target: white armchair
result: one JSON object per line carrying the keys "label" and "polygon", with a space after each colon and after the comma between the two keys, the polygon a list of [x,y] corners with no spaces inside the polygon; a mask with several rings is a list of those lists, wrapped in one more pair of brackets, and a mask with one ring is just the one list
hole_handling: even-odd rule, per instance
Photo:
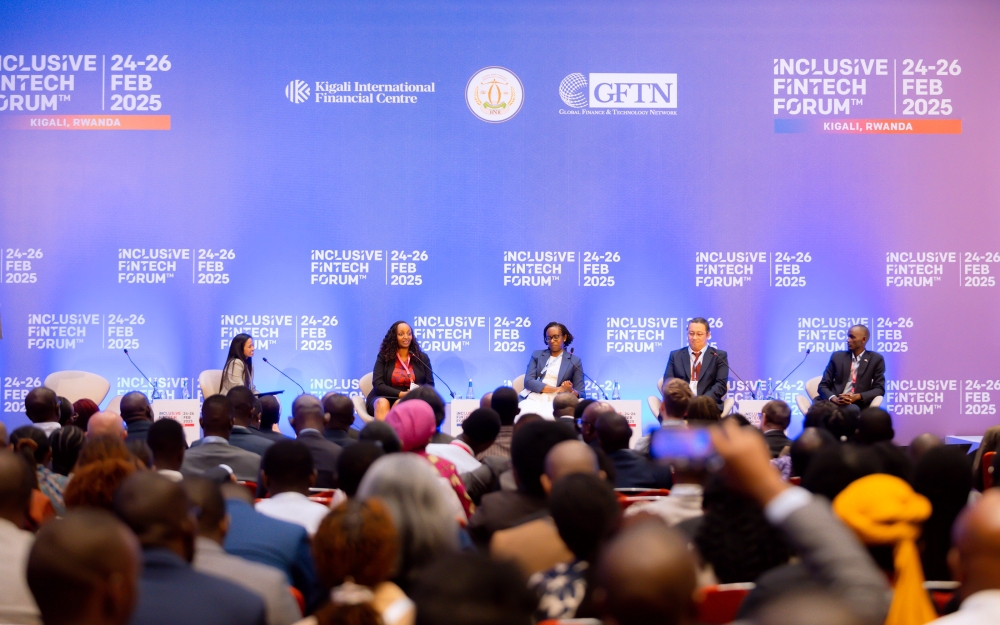
{"label": "white armchair", "polygon": [[366,401],[367,396],[369,395],[373,388],[372,380],[373,376],[373,372],[369,372],[360,378],[359,384],[362,395],[358,396],[356,395],[351,397],[356,412],[361,419],[367,423],[374,420],[374,417],[367,412]]}
{"label": "white armchair", "polygon": [[43,385],[55,392],[57,396],[64,397],[71,402],[75,402],[81,399],[87,398],[99,404],[104,400],[110,389],[110,384],[108,380],[97,374],[84,371],[67,370],[50,373],[45,379]]}

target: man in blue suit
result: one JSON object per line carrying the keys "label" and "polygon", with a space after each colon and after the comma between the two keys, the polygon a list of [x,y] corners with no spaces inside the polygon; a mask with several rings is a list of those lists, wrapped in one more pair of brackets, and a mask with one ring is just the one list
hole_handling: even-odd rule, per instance
{"label": "man in blue suit", "polygon": [[708,321],[700,316],[690,320],[688,327],[688,347],[672,351],[669,356],[663,379],[664,383],[671,378],[677,378],[689,383],[695,396],[707,396],[713,399],[721,411],[723,404],[723,400],[728,390],[728,376],[729,372],[728,355],[725,351],[717,350],[708,344],[711,334]]}
{"label": "man in blue suit", "polygon": [[527,397],[529,393],[547,394],[551,397],[560,392],[570,392],[578,396],[584,391],[584,376],[580,359],[574,355],[566,352],[564,348],[572,343],[574,337],[562,323],[551,322],[544,329],[543,336],[548,346],[546,350],[538,350],[533,353],[526,369],[522,398]]}
{"label": "man in blue suit", "polygon": [[596,430],[601,446],[613,464],[615,471],[615,488],[626,488],[670,489],[673,483],[670,466],[655,464],[645,457],[628,448],[632,432],[631,428],[626,418],[614,412],[600,414],[597,423]]}
{"label": "man in blue suit", "polygon": [[144,565],[140,580],[139,600],[131,621],[132,625],[175,625],[179,623],[197,623],[201,625],[266,625],[266,615],[263,600],[257,595],[230,582],[195,571],[191,565],[197,532],[190,504],[182,488],[168,479],[153,472],[142,471],[130,476],[121,486],[115,497],[115,512],[135,533],[143,549]]}

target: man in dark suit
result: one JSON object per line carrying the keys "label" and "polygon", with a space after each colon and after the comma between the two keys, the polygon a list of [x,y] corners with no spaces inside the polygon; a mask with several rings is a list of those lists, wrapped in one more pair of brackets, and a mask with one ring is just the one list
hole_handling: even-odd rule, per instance
{"label": "man in dark suit", "polygon": [[179,623],[197,623],[205,625],[265,625],[266,615],[263,600],[255,594],[230,582],[195,571],[191,565],[195,551],[196,529],[190,503],[180,486],[153,472],[142,471],[131,475],[120,487],[115,497],[115,513],[137,536],[144,552],[139,598],[131,623],[135,625],[163,625]]}
{"label": "man in dark suit", "polygon": [[266,395],[259,398],[258,401],[260,407],[259,420],[257,425],[251,425],[250,428],[253,433],[275,442],[289,438],[279,432],[274,431],[273,427],[279,423],[281,408],[280,403],[274,395]]}
{"label": "man in dark suit", "polygon": [[202,406],[201,426],[205,435],[200,444],[187,450],[180,469],[182,474],[202,475],[206,471],[222,464],[227,465],[233,472],[238,480],[249,481],[257,481],[261,456],[230,444],[229,440],[233,426],[233,414],[231,402],[225,395],[213,395],[206,399]]}
{"label": "man in dark suit", "polygon": [[695,317],[688,323],[688,334],[689,346],[670,353],[663,378],[664,382],[671,378],[681,379],[690,384],[695,395],[712,397],[721,411],[723,405],[723,400],[728,390],[728,379],[729,369],[727,352],[711,347],[708,343],[711,338],[711,332],[708,321],[701,317]]}
{"label": "man in dark suit", "polygon": [[629,449],[629,443],[632,432],[627,420],[624,416],[612,412],[600,414],[596,428],[601,446],[612,462],[615,470],[615,488],[633,488],[668,489],[672,487],[671,467],[654,464],[639,454]]}
{"label": "man in dark suit", "polygon": [[847,344],[848,350],[832,354],[818,388],[820,398],[837,404],[841,412],[852,413],[855,420],[859,417],[862,409],[867,408],[875,397],[883,396],[885,392],[884,385],[885,366],[883,357],[878,353],[866,351],[865,347],[870,335],[868,328],[863,325],[855,325],[849,329]]}
{"label": "man in dark suit", "polygon": [[790,424],[791,410],[786,402],[779,400],[772,400],[765,404],[762,410],[761,428],[773,458],[779,457],[783,449],[791,445],[791,442],[784,433]]}
{"label": "man in dark suit", "polygon": [[355,420],[354,405],[350,398],[340,393],[330,392],[323,397],[322,403],[325,414],[325,426],[323,434],[326,439],[338,445],[342,448],[356,442],[359,431],[350,429]]}
{"label": "man in dark suit", "polygon": [[153,422],[154,416],[152,409],[147,397],[139,391],[132,391],[123,396],[120,405],[120,414],[126,425],[128,434],[125,442],[140,441],[145,442],[147,438],[147,433]]}
{"label": "man in dark suit", "polygon": [[267,449],[274,443],[250,428],[256,421],[259,426],[259,402],[250,389],[245,386],[235,386],[226,394],[233,407],[234,423],[229,440],[232,445],[262,456]]}
{"label": "man in dark suit", "polygon": [[302,394],[295,399],[292,406],[292,416],[290,422],[297,435],[297,440],[309,448],[317,474],[316,488],[336,488],[337,463],[342,447],[325,439],[322,432],[325,426],[323,408],[319,400],[314,395]]}

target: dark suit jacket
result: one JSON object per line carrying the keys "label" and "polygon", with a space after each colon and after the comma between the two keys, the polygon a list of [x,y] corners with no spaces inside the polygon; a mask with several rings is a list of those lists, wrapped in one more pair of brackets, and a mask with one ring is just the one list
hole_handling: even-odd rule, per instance
{"label": "dark suit jacket", "polygon": [[615,467],[615,488],[659,488],[668,489],[672,487],[672,478],[670,467],[654,464],[644,457],[628,449],[623,449],[607,454]]}
{"label": "dark suit jacket", "polygon": [[342,451],[341,447],[327,440],[320,433],[313,431],[302,431],[296,439],[309,448],[313,458],[314,467],[317,472],[316,488],[337,488],[337,461]]}
{"label": "dark suit jacket", "polygon": [[261,456],[230,444],[214,443],[204,443],[188,449],[185,453],[181,468],[181,472],[186,475],[201,475],[206,471],[224,463],[232,469],[238,480],[247,481],[257,481],[260,467]]}
{"label": "dark suit jacket", "polygon": [[[524,388],[532,392],[541,393],[544,386],[543,379],[545,375],[542,371],[551,356],[550,349],[534,351],[528,364],[524,380]],[[579,393],[584,392],[584,378],[581,359],[565,350],[562,355],[556,387],[568,380],[571,381],[574,389]]]}
{"label": "dark suit jacket", "polygon": [[249,427],[251,432],[256,435],[275,442],[291,439],[283,434],[269,430],[261,430],[257,428]]}
{"label": "dark suit jacket", "polygon": [[[262,457],[267,448],[271,446],[273,442],[262,436],[260,436],[259,432],[243,426],[233,426],[229,440],[230,445],[256,454]],[[202,443],[202,439],[192,443],[191,448],[199,447]]]}
{"label": "dark suit jacket", "polygon": [[764,432],[764,436],[773,457],[778,457],[784,448],[791,445],[791,442],[782,430],[777,429]]}
{"label": "dark suit jacket", "polygon": [[[723,405],[723,399],[727,393],[729,369],[727,352],[720,350],[715,350],[718,355],[712,353],[713,348],[706,346],[706,353],[701,356],[702,365],[697,388],[697,396],[709,396],[714,400],[721,411]],[[687,347],[670,352],[663,379],[677,378],[687,382],[691,382],[691,358]]]}
{"label": "dark suit jacket", "polygon": [[519,524],[525,518],[547,508],[547,501],[543,498],[533,497],[518,491],[499,491],[483,495],[481,504],[476,510],[469,522],[467,530],[474,543],[481,548],[487,549],[494,532],[512,527]]}
{"label": "dark suit jacket", "polygon": [[325,428],[323,431],[323,435],[325,439],[343,448],[357,441],[357,438],[351,436],[349,431],[338,429]]}
{"label": "dark suit jacket", "polygon": [[201,625],[266,625],[265,604],[259,596],[233,583],[194,570],[191,565],[174,553],[165,549],[152,549],[144,552],[144,564],[139,584],[140,590],[137,604],[131,620],[131,625],[176,625],[180,623],[197,623]]}
{"label": "dark suit jacket", "polygon": [[[854,392],[861,395],[861,399],[855,404],[862,409],[867,408],[875,397],[885,395],[885,366],[883,357],[876,352],[866,351],[863,355],[858,369]],[[820,398],[825,400],[842,392],[850,377],[852,356],[850,351],[840,351],[832,354],[818,388]]]}
{"label": "dark suit jacket", "polygon": [[146,419],[136,419],[126,424],[127,432],[126,442],[139,441],[145,442],[147,439],[148,431],[153,422]]}

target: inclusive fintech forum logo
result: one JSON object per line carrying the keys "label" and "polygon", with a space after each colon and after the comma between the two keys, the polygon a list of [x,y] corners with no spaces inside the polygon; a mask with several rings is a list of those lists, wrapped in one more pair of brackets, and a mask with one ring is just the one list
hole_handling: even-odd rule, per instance
{"label": "inclusive fintech forum logo", "polygon": [[518,113],[524,103],[524,88],[519,78],[510,70],[500,67],[486,67],[475,73],[468,81],[466,91],[466,98],[470,111],[478,118],[489,123],[498,123],[508,121]]}
{"label": "inclusive fintech forum logo", "polygon": [[292,80],[285,88],[285,95],[292,103],[299,104],[308,100],[310,96],[311,92],[309,85],[304,80]]}
{"label": "inclusive fintech forum logo", "polygon": [[671,73],[591,73],[587,75],[580,73],[571,73],[562,80],[559,86],[559,96],[565,104],[574,109],[646,109],[652,114],[654,109],[677,109],[677,74]]}

